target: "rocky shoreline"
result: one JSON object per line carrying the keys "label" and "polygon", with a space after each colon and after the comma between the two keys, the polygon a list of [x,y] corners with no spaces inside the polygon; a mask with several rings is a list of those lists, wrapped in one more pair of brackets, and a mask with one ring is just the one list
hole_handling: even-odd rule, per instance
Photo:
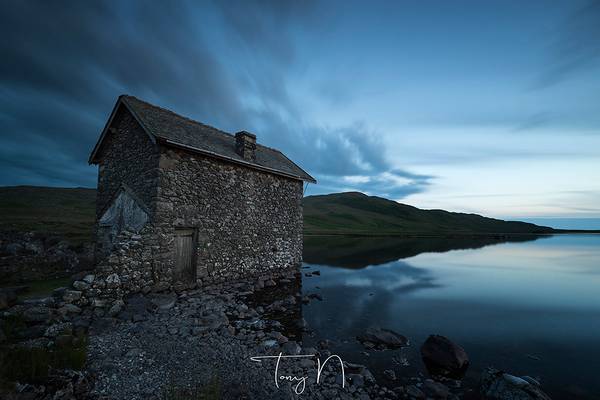
{"label": "rocky shoreline", "polygon": [[[301,296],[301,273],[296,272],[282,278],[268,277],[252,283],[232,283],[175,292],[139,293],[128,296],[118,307],[107,310],[73,304],[72,293],[77,290],[57,289],[51,297],[15,303],[16,299],[4,291],[5,305],[1,315],[4,328],[11,319],[23,322],[18,332],[2,332],[3,349],[21,346],[46,349],[85,348],[86,360],[80,371],[70,368],[52,369],[44,382],[32,383],[20,382],[4,393],[4,398],[25,399],[186,399],[209,398],[244,399],[287,399],[292,398],[325,399],[548,399],[534,379],[516,377],[493,370],[484,371],[481,390],[464,389],[454,373],[468,366],[468,357],[460,347],[440,337],[431,337],[421,350],[424,358],[446,372],[431,379],[423,376],[397,377],[393,370],[385,370],[384,375],[396,384],[392,386],[379,384],[367,367],[344,360],[345,380],[343,386],[340,364],[334,357],[325,366],[317,385],[317,357],[322,363],[335,352],[335,346],[325,338],[315,347],[304,347],[302,337],[311,332],[302,316],[302,303],[319,299]],[[367,349],[382,350],[409,345],[407,339],[393,331],[370,329],[358,339]],[[262,358],[259,363],[250,358],[280,355],[317,355],[314,357],[281,359],[275,375],[276,358]],[[76,289],[78,282],[94,281],[92,275],[84,275],[74,283]]]}

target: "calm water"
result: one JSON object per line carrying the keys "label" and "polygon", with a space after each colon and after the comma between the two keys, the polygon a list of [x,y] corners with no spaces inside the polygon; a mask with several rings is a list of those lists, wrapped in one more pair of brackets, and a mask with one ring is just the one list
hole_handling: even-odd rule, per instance
{"label": "calm water", "polygon": [[[320,270],[321,276],[303,277],[303,293],[321,293],[325,301],[313,301],[303,307],[302,314],[316,334],[306,341],[328,338],[339,344],[332,351],[348,359],[367,365],[380,377],[383,369],[392,368],[401,376],[425,372],[417,350],[429,334],[442,334],[464,347],[472,359],[466,378],[466,384],[475,385],[482,367],[492,365],[516,375],[530,375],[540,379],[545,390],[556,398],[600,398],[600,261],[600,235],[569,235],[537,238],[522,238],[517,242],[502,243],[503,239],[424,239],[305,237],[305,272]],[[411,340],[411,347],[399,351],[370,352],[369,356],[361,354],[364,349],[353,339],[371,325],[389,328],[405,335]]]}

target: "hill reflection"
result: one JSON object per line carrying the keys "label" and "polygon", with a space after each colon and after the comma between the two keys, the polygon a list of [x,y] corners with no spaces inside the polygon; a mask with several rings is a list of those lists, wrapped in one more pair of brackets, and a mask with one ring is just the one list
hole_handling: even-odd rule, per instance
{"label": "hill reflection", "polygon": [[370,265],[379,265],[429,252],[444,252],[456,250],[476,249],[491,245],[510,242],[523,242],[532,241],[549,236],[531,235],[497,235],[491,236],[419,237],[370,237],[348,236],[305,236],[303,256],[305,262],[311,264],[325,265],[343,268],[356,269],[364,268]]}

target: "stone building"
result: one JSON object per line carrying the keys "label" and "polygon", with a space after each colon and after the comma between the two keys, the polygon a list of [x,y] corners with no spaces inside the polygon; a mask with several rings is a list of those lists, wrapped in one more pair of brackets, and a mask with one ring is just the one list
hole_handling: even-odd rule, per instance
{"label": "stone building", "polygon": [[271,276],[300,264],[302,255],[302,200],[304,183],[316,181],[280,151],[258,144],[255,135],[244,131],[232,135],[130,96],[119,97],[107,123],[89,158],[89,163],[98,165],[96,253],[98,275],[107,277],[105,284],[123,293],[182,285],[202,284],[264,275]]}

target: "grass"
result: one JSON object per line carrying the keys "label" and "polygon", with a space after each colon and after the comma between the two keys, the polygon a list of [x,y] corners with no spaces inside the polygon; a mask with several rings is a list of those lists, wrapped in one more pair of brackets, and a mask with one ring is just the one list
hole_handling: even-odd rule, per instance
{"label": "grass", "polygon": [[95,219],[95,206],[96,190],[83,188],[59,188],[24,186],[17,186],[13,187],[0,187],[0,230],[12,230],[22,232],[33,232],[59,234],[75,246],[91,242],[92,229]]}
{"label": "grass", "polygon": [[21,315],[9,315],[0,320],[2,330],[7,338],[7,341],[11,341],[17,338],[17,333],[22,330],[26,328],[26,324],[24,320]]}
{"label": "grass", "polygon": [[48,377],[49,369],[65,369],[82,370],[85,364],[87,353],[87,339],[85,338],[76,338],[71,345],[59,347],[55,346],[51,348],[31,347],[16,345],[5,345],[0,348],[0,382],[4,388],[14,382],[37,384],[43,384]]}
{"label": "grass", "polygon": [[41,347],[27,346],[17,343],[19,339],[18,333],[28,326],[21,314],[5,316],[0,322],[0,326],[6,337],[6,341],[0,346],[0,388],[10,388],[15,382],[35,384],[42,384],[47,380],[50,369],[64,369],[83,370],[87,356],[87,336],[75,336],[70,343],[61,346]]}
{"label": "grass", "polygon": [[24,283],[28,288],[26,292],[18,296],[20,300],[46,297],[52,294],[53,290],[60,287],[66,287],[70,286],[71,282],[71,278],[67,277],[62,278],[50,279],[26,282]]}
{"label": "grass", "polygon": [[355,192],[315,196],[310,196],[303,199],[304,213],[304,233],[309,234],[401,235],[416,235],[420,234],[433,235],[462,234],[494,234],[553,233],[553,229],[522,222],[500,220],[473,214],[457,213],[440,210],[424,210],[379,197],[371,196]]}
{"label": "grass", "polygon": [[222,393],[222,386],[218,375],[213,374],[209,382],[204,386],[198,386],[192,389],[178,387],[172,380],[169,384],[163,391],[161,399],[164,400],[216,400],[221,399]]}

